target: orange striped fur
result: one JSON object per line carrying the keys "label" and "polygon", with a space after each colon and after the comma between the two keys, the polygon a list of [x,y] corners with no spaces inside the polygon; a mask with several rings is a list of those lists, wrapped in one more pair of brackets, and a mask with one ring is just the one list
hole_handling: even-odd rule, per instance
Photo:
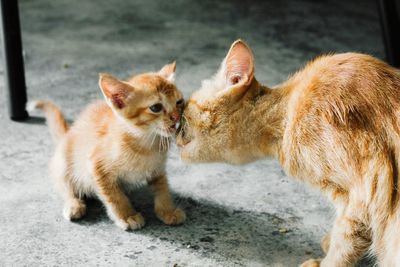
{"label": "orange striped fur", "polygon": [[218,161],[240,164],[271,156],[278,159],[286,173],[320,189],[333,203],[338,213],[330,234],[323,238],[322,246],[326,254],[325,259],[308,261],[300,266],[353,266],[361,256],[369,251],[377,257],[379,266],[391,267],[400,266],[400,240],[398,234],[400,226],[399,183],[398,179],[400,151],[400,72],[379,60],[367,55],[350,53],[322,56],[312,61],[285,82],[273,88],[261,85],[254,77],[254,59],[251,51],[245,43],[238,40],[232,46],[216,75],[209,80],[204,81],[201,89],[193,94],[184,110],[184,124],[177,140],[181,148],[181,157],[188,162],[205,162]]}
{"label": "orange striped fur", "polygon": [[[50,163],[50,174],[54,179],[57,187],[63,197],[65,202],[63,214],[66,219],[71,220],[79,219],[85,215],[86,210],[85,196],[97,196],[104,204],[111,219],[120,227],[126,230],[135,230],[144,226],[144,218],[134,208],[126,193],[131,187],[147,181],[154,192],[156,214],[165,224],[181,224],[185,219],[185,214],[181,209],[176,208],[171,197],[165,172],[165,163],[171,135],[175,133],[182,110],[182,96],[173,83],[173,76],[175,72],[175,63],[164,66],[158,73],[147,73],[131,77],[128,81],[121,81],[108,74],[100,74],[99,85],[105,97],[105,101],[97,101],[86,108],[69,130],[60,110],[52,103],[48,101],[37,101],[34,105],[45,112],[50,129],[56,141],[56,148],[55,153]],[[160,110],[153,109],[154,105],[162,106]]]}

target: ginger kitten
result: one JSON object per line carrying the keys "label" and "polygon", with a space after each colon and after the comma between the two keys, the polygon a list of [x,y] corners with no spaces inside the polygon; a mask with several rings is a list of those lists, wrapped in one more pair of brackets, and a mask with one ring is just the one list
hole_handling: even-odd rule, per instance
{"label": "ginger kitten", "polygon": [[271,156],[278,159],[286,173],[318,188],[334,203],[337,213],[331,232],[321,242],[326,255],[324,259],[307,261],[301,266],[353,266],[362,255],[368,252],[376,255],[379,266],[391,267],[400,266],[400,241],[399,234],[400,224],[399,185],[400,139],[400,71],[369,55],[350,53],[322,56],[312,61],[285,82],[272,89],[258,83],[254,76],[254,59],[250,48],[243,42],[239,40],[233,44],[216,75],[202,84],[202,88],[191,96],[183,114],[183,125],[177,141],[181,148],[181,158],[191,162],[203,162],[220,161],[236,164],[240,164]]}
{"label": "ginger kitten", "polygon": [[180,209],[174,206],[169,189],[165,170],[165,166],[170,137],[175,134],[178,124],[183,103],[182,95],[173,84],[173,79],[175,71],[175,63],[165,65],[158,73],[147,73],[135,76],[126,81],[121,81],[108,74],[100,74],[99,85],[106,100],[96,102],[87,107],[78,118],[74,124],[69,128],[60,110],[52,103],[48,101],[38,101],[34,103],[34,107],[44,110],[53,138],[57,145],[54,155],[50,163],[50,175],[54,178],[57,187],[65,201],[63,215],[68,220],[80,219],[86,212],[85,196],[96,196],[103,202],[110,218],[121,228],[127,230],[134,230],[143,227],[145,222],[141,214],[136,212],[126,193],[130,185],[136,185],[142,182],[147,182],[154,193],[155,208],[156,216],[165,223],[173,225],[183,223],[185,219],[185,213]]}

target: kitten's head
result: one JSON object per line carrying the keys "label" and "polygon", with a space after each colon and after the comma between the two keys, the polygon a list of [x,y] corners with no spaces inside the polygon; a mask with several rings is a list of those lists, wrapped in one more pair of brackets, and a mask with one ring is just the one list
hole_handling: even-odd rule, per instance
{"label": "kitten's head", "polygon": [[99,81],[99,85],[105,98],[107,103],[114,112],[115,115],[134,133],[155,133],[162,136],[167,137],[174,135],[179,124],[180,118],[184,103],[182,95],[177,89],[173,82],[176,67],[175,62],[163,67],[160,71],[153,73],[147,73],[134,76],[127,81],[122,81],[108,74],[100,74]]}
{"label": "kitten's head", "polygon": [[217,73],[211,79],[203,80],[201,89],[195,92],[188,101],[183,113],[182,126],[177,138],[177,143],[181,151],[181,156],[183,160],[191,162],[203,162],[222,161],[234,163],[239,163],[238,156],[241,152],[236,147],[240,132],[238,130],[242,121],[238,121],[242,117],[237,114],[243,112],[242,108],[245,98],[246,92],[257,83],[254,78],[254,62],[253,55],[249,47],[242,40],[236,40],[232,45],[227,55],[223,61]]}

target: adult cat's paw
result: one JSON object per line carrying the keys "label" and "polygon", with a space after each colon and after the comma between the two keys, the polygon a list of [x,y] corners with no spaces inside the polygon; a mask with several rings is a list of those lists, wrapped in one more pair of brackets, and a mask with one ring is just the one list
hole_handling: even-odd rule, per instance
{"label": "adult cat's paw", "polygon": [[82,201],[71,201],[73,202],[66,203],[63,210],[63,215],[65,219],[70,221],[75,220],[77,220],[83,217],[86,213],[86,204]]}
{"label": "adult cat's paw", "polygon": [[186,215],[184,211],[182,209],[176,208],[176,209],[168,211],[161,210],[156,211],[158,218],[166,224],[169,225],[178,225],[183,223],[186,219]]}
{"label": "adult cat's paw", "polygon": [[128,219],[116,221],[116,224],[121,228],[125,230],[137,230],[141,228],[145,225],[145,221],[143,217],[140,213],[136,213],[135,215],[132,215],[127,218]]}
{"label": "adult cat's paw", "polygon": [[300,265],[299,267],[319,267],[320,265],[320,260],[313,259],[309,259],[311,260],[308,260]]}

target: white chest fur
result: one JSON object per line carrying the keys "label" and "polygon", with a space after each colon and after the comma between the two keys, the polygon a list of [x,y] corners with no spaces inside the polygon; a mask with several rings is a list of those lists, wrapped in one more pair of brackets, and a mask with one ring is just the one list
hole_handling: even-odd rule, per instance
{"label": "white chest fur", "polygon": [[149,179],[153,178],[164,173],[165,169],[166,154],[160,153],[161,154],[143,155],[136,159],[132,159],[128,158],[124,159],[122,163],[118,172],[118,178],[122,180],[123,182],[128,183],[133,183],[142,182]]}

